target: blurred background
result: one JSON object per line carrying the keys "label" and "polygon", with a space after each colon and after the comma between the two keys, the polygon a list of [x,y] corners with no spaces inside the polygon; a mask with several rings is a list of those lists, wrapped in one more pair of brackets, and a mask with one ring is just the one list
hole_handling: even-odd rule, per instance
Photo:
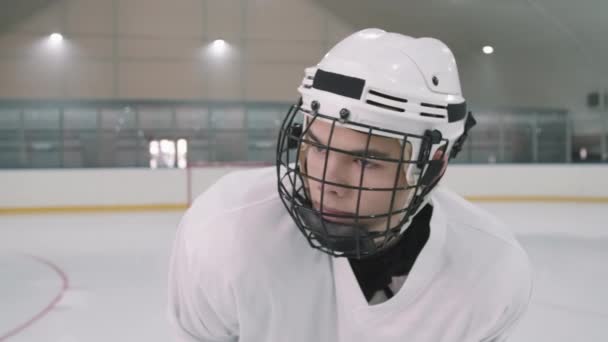
{"label": "blurred background", "polygon": [[0,0],[0,259],[0,341],[172,340],[164,316],[165,280],[171,241],[183,210],[218,177],[237,168],[266,166],[274,163],[276,135],[285,112],[298,96],[296,89],[306,67],[315,65],[329,48],[354,31],[372,26],[417,37],[430,36],[443,40],[455,53],[465,98],[478,121],[463,150],[445,175],[447,185],[509,223],[530,255],[536,270],[536,290],[531,309],[512,340],[517,341],[607,341],[608,289],[606,214],[608,201],[608,2],[603,0],[377,0]]}
{"label": "blurred background", "polygon": [[458,163],[607,163],[608,60],[607,23],[608,3],[600,0],[583,0],[575,4],[564,0],[485,0],[386,1],[342,0],[179,0],[173,1],[149,0],[1,0],[0,7],[0,168],[146,167],[185,167],[187,161],[274,161],[274,138],[282,115],[297,96],[296,89],[305,67],[314,65],[332,45],[357,29],[378,27],[415,36],[437,36],[452,48],[458,63],[464,95],[480,122]]}

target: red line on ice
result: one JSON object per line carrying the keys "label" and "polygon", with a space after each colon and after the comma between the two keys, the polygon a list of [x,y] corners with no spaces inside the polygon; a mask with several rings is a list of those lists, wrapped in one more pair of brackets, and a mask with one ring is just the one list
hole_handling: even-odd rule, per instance
{"label": "red line on ice", "polygon": [[16,335],[31,326],[36,322],[41,319],[49,313],[57,304],[62,298],[69,285],[67,274],[56,265],[50,261],[41,257],[30,255],[30,257],[47,266],[53,270],[61,279],[62,283],[61,289],[57,295],[53,299],[50,303],[37,314],[25,322],[14,328],[2,335],[0,335],[0,342],[7,340],[7,339]]}

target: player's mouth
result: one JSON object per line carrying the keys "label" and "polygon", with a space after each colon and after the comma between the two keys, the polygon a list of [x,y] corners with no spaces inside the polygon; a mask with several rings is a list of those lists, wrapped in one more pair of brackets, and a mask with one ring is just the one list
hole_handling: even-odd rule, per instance
{"label": "player's mouth", "polygon": [[[353,223],[354,219],[353,220],[354,215],[353,213],[342,211],[324,206],[322,212],[322,218],[327,221],[338,223]],[[320,211],[320,205],[318,202],[314,202],[314,206],[315,210]]]}

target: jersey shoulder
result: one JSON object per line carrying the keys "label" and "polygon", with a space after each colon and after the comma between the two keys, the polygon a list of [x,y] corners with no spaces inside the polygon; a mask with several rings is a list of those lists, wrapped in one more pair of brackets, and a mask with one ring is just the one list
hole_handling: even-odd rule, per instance
{"label": "jersey shoulder", "polygon": [[290,217],[278,195],[276,169],[271,167],[238,171],[225,175],[215,183],[204,193],[199,196],[183,217],[180,227],[181,235],[193,253],[193,258],[204,264],[204,268],[231,268],[220,272],[239,274],[244,271],[250,273],[258,269],[304,253],[302,246],[309,247]]}
{"label": "jersey shoulder", "polygon": [[252,205],[277,198],[276,171],[275,167],[266,167],[264,168],[239,170],[231,172],[221,177],[204,192],[196,198],[191,207],[191,211],[202,212],[224,213],[245,208]]}
{"label": "jersey shoulder", "polygon": [[500,241],[515,248],[519,248],[519,244],[516,240],[511,230],[504,222],[482,208],[467,200],[446,187],[439,187],[434,194],[434,199],[438,201],[443,209],[449,226],[453,229],[460,230],[471,230],[474,234],[485,237],[492,240]]}
{"label": "jersey shoulder", "polygon": [[[532,276],[531,264],[528,255],[507,225],[493,215],[446,188],[440,188],[436,195],[435,200],[439,203],[446,218],[447,226],[447,247],[450,253],[454,257],[461,269],[465,272],[481,286],[487,288],[491,293],[502,288],[505,296],[512,296],[515,288],[525,291],[531,286]],[[482,274],[485,279],[481,279]]]}
{"label": "jersey shoulder", "polygon": [[264,234],[263,230],[273,219],[282,214],[276,188],[276,170],[272,168],[261,168],[236,171],[221,177],[196,199],[184,215],[180,223],[180,236],[190,248],[194,258],[208,260],[216,265],[218,260],[222,260],[226,266],[239,257],[237,253],[248,253],[241,248],[253,245],[251,240],[258,234]]}
{"label": "jersey shoulder", "polygon": [[491,320],[496,322],[507,317],[515,317],[521,314],[528,305],[532,290],[532,270],[528,255],[510,230],[507,225],[493,215],[446,188],[438,188],[434,198],[440,204],[446,216],[448,231],[447,239],[451,256],[456,260],[460,269],[459,274],[467,279],[475,293],[477,300],[477,312],[481,320]]}

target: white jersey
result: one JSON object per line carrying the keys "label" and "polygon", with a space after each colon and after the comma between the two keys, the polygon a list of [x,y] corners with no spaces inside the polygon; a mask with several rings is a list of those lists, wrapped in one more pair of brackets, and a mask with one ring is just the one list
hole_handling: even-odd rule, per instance
{"label": "white jersey", "polygon": [[451,192],[439,187],[431,196],[432,214],[430,225],[430,236],[403,284],[391,299],[375,305],[368,304],[347,259],[332,257],[310,247],[285,209],[278,195],[275,167],[230,173],[221,179],[197,199],[182,219],[174,245],[169,280],[169,318],[180,341],[303,342],[413,341],[424,342],[503,341],[527,308],[531,292],[531,271],[527,255],[509,232],[493,217]]}

